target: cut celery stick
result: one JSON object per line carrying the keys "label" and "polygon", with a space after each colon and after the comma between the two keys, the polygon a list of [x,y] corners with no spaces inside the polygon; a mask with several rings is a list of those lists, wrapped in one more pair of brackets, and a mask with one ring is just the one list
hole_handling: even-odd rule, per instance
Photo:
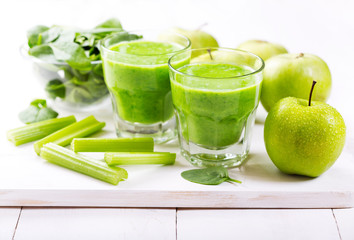
{"label": "cut celery stick", "polygon": [[71,143],[71,149],[76,152],[153,152],[154,147],[154,143],[153,138],[111,138],[113,139],[105,138],[74,138]]}
{"label": "cut celery stick", "polygon": [[7,137],[9,141],[13,142],[16,146],[40,139],[49,135],[56,131],[65,127],[77,121],[74,116],[67,116],[69,117],[58,118],[46,120],[30,124],[17,128],[7,131]]}
{"label": "cut celery stick", "polygon": [[109,167],[105,163],[77,153],[53,143],[46,143],[42,148],[40,155],[42,158],[50,162],[58,165],[75,171],[95,178],[112,184],[117,185],[119,181],[123,181],[128,178],[128,174],[125,169],[117,167]]}
{"label": "cut celery stick", "polygon": [[105,126],[105,122],[100,122],[95,119],[94,116],[90,116],[80,121],[70,125],[34,143],[35,152],[39,155],[42,147],[45,144],[51,142],[61,146],[69,145],[73,138],[77,138],[88,136],[100,130]]}
{"label": "cut celery stick", "polygon": [[176,154],[175,153],[163,152],[137,152],[139,153],[131,152],[109,152],[105,153],[104,158],[107,164],[111,166],[112,165],[128,165],[149,164],[174,164],[176,158]]}

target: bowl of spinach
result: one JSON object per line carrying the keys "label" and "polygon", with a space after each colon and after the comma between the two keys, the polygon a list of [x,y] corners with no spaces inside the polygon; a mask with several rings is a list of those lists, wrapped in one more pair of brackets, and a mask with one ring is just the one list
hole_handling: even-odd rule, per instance
{"label": "bowl of spinach", "polygon": [[49,27],[41,25],[36,26],[28,30],[27,35],[27,44],[22,45],[20,50],[23,56],[31,60],[36,77],[39,79],[49,99],[53,100],[53,103],[58,106],[77,111],[87,110],[89,111],[100,106],[108,101],[108,91],[104,79],[102,65],[101,55],[99,47],[99,41],[110,34],[123,31],[121,24],[118,19],[110,19],[102,23],[91,29],[82,30],[77,28],[56,25]]}

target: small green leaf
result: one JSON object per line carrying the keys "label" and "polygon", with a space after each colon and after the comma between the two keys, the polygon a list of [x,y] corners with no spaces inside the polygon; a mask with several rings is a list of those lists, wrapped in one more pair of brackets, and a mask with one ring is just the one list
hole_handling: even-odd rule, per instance
{"label": "small green leaf", "polygon": [[102,64],[97,64],[93,69],[93,71],[92,69],[93,73],[103,78],[104,74],[103,76],[103,69]]}
{"label": "small green leaf", "polygon": [[115,18],[111,18],[100,24],[95,27],[96,29],[99,28],[118,28],[122,29],[122,26],[119,20]]}
{"label": "small green leaf", "polygon": [[52,62],[52,63],[57,61],[51,48],[47,45],[37,45],[39,46],[35,46],[29,49],[28,54],[32,56],[47,62]]}
{"label": "small green leaf", "polygon": [[40,34],[41,33],[48,30],[49,28],[45,26],[41,25],[38,25],[28,30],[27,33],[28,44],[30,48],[31,48],[37,45],[38,43],[38,38]]}
{"label": "small green leaf", "polygon": [[30,104],[32,106],[38,107],[39,108],[43,108],[47,107],[46,100],[44,99],[35,99],[37,100],[33,100]]}
{"label": "small green leaf", "polygon": [[54,80],[49,81],[46,86],[45,89],[50,97],[50,98],[54,99],[57,97],[61,98],[65,98],[65,95],[66,91],[65,86],[62,81],[58,79],[54,79]]}
{"label": "small green leaf", "polygon": [[58,41],[60,42],[49,43],[54,53],[55,57],[59,60],[67,62],[70,66],[76,69],[85,71],[89,71],[91,68],[91,63],[90,59],[86,56],[85,52],[81,46],[73,42],[62,42]]}
{"label": "small green leaf", "polygon": [[202,169],[198,169],[188,170],[181,173],[181,176],[185,179],[192,182],[200,184],[209,185],[216,185],[220,184],[225,181],[241,183],[240,181],[233,179],[229,177],[227,169],[221,166],[217,167],[211,167]]}
{"label": "small green leaf", "polygon": [[58,39],[62,31],[63,30],[59,27],[53,27],[39,34],[38,39],[37,45],[45,44],[53,42]]}
{"label": "small green leaf", "polygon": [[48,107],[47,108],[46,100],[42,99],[36,99],[30,103],[30,106],[25,110],[21,112],[20,111],[19,117],[22,122],[27,124],[41,121],[50,119],[58,117],[58,113],[56,112],[52,109]]}
{"label": "small green leaf", "polygon": [[67,29],[63,28],[61,31],[61,33],[59,37],[55,42],[73,42],[75,38],[76,34],[74,30],[72,29]]}
{"label": "small green leaf", "polygon": [[76,85],[69,82],[68,81],[65,85],[67,90],[66,98],[64,99],[68,102],[75,103],[90,103],[95,101],[96,99],[84,88],[80,86],[76,86]]}

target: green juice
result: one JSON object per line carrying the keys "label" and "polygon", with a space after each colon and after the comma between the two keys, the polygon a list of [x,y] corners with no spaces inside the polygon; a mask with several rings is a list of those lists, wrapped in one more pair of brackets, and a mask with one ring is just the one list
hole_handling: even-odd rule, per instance
{"label": "green juice", "polygon": [[200,63],[196,64],[189,64],[179,68],[178,71],[185,74],[178,74],[171,82],[173,101],[175,107],[178,114],[178,119],[182,133],[185,139],[205,148],[214,149],[221,149],[238,142],[244,130],[247,121],[251,113],[253,113],[258,105],[260,93],[260,82],[255,76],[247,75],[255,71],[248,67],[240,66],[224,63]]}
{"label": "green juice", "polygon": [[173,106],[172,101],[168,67],[166,63],[173,52],[183,49],[181,45],[165,42],[160,42],[137,40],[138,41],[123,42],[113,46],[109,49],[119,53],[115,59],[106,59],[104,62],[105,81],[114,101],[113,102],[120,118],[129,122],[145,124],[150,124],[168,121],[173,115]]}

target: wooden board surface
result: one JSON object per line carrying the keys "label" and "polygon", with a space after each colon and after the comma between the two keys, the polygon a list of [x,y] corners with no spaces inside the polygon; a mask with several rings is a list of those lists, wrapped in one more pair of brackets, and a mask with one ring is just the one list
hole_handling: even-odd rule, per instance
{"label": "wooden board surface", "polygon": [[[231,177],[241,180],[243,184],[224,183],[218,186],[207,186],[188,182],[179,176],[182,171],[193,168],[187,161],[178,154],[177,163],[172,166],[126,166],[129,176],[128,180],[120,183],[117,187],[47,162],[39,157],[34,153],[32,144],[15,147],[9,142],[2,138],[0,144],[5,147],[5,153],[1,153],[0,168],[0,206],[104,206],[127,207],[163,207],[214,208],[341,208],[354,206],[354,164],[350,150],[346,147],[340,158],[330,170],[316,179],[287,175],[280,173],[271,162],[266,153],[263,141],[263,127],[262,123],[256,123],[249,160],[240,168],[230,170]],[[101,136],[114,137],[114,130],[109,117],[98,117],[98,119],[106,121],[107,125],[105,131],[95,136]],[[176,142],[171,143],[156,146],[156,151],[164,151],[179,152]],[[103,155],[99,153],[91,153],[92,156],[101,159]]]}
{"label": "wooden board surface", "polygon": [[333,218],[331,209],[291,210],[261,210],[253,209],[251,210],[181,210],[177,212],[177,235],[179,239],[189,240],[196,239],[203,239],[207,240],[218,239],[241,239],[245,240],[258,239],[266,240],[283,239],[291,240],[304,239],[340,240],[335,220]]}
{"label": "wooden board surface", "polygon": [[270,239],[274,240],[287,239],[331,239],[352,240],[354,231],[352,225],[354,218],[354,209],[251,209],[179,209],[171,208],[167,209],[125,208],[33,208],[29,207],[17,208],[0,208],[0,240],[43,239],[64,239],[68,240],[77,239],[173,239],[232,239],[236,238],[245,240],[252,239]]}
{"label": "wooden board surface", "polygon": [[18,221],[20,217],[21,208],[9,207],[7,208],[0,208],[0,239],[3,240],[12,239],[15,232]]}
{"label": "wooden board surface", "polygon": [[341,239],[354,239],[354,208],[350,208],[352,209],[333,209],[334,216],[337,223],[338,229],[341,236]]}
{"label": "wooden board surface", "polygon": [[21,214],[21,218],[18,224],[14,239],[19,240],[34,239],[38,240],[53,239],[83,239],[87,240],[94,239],[162,239],[170,240],[175,239],[175,209],[118,209],[106,208],[102,209],[88,208],[90,209],[78,208],[67,209],[59,208],[44,209],[28,208],[24,208]]}

